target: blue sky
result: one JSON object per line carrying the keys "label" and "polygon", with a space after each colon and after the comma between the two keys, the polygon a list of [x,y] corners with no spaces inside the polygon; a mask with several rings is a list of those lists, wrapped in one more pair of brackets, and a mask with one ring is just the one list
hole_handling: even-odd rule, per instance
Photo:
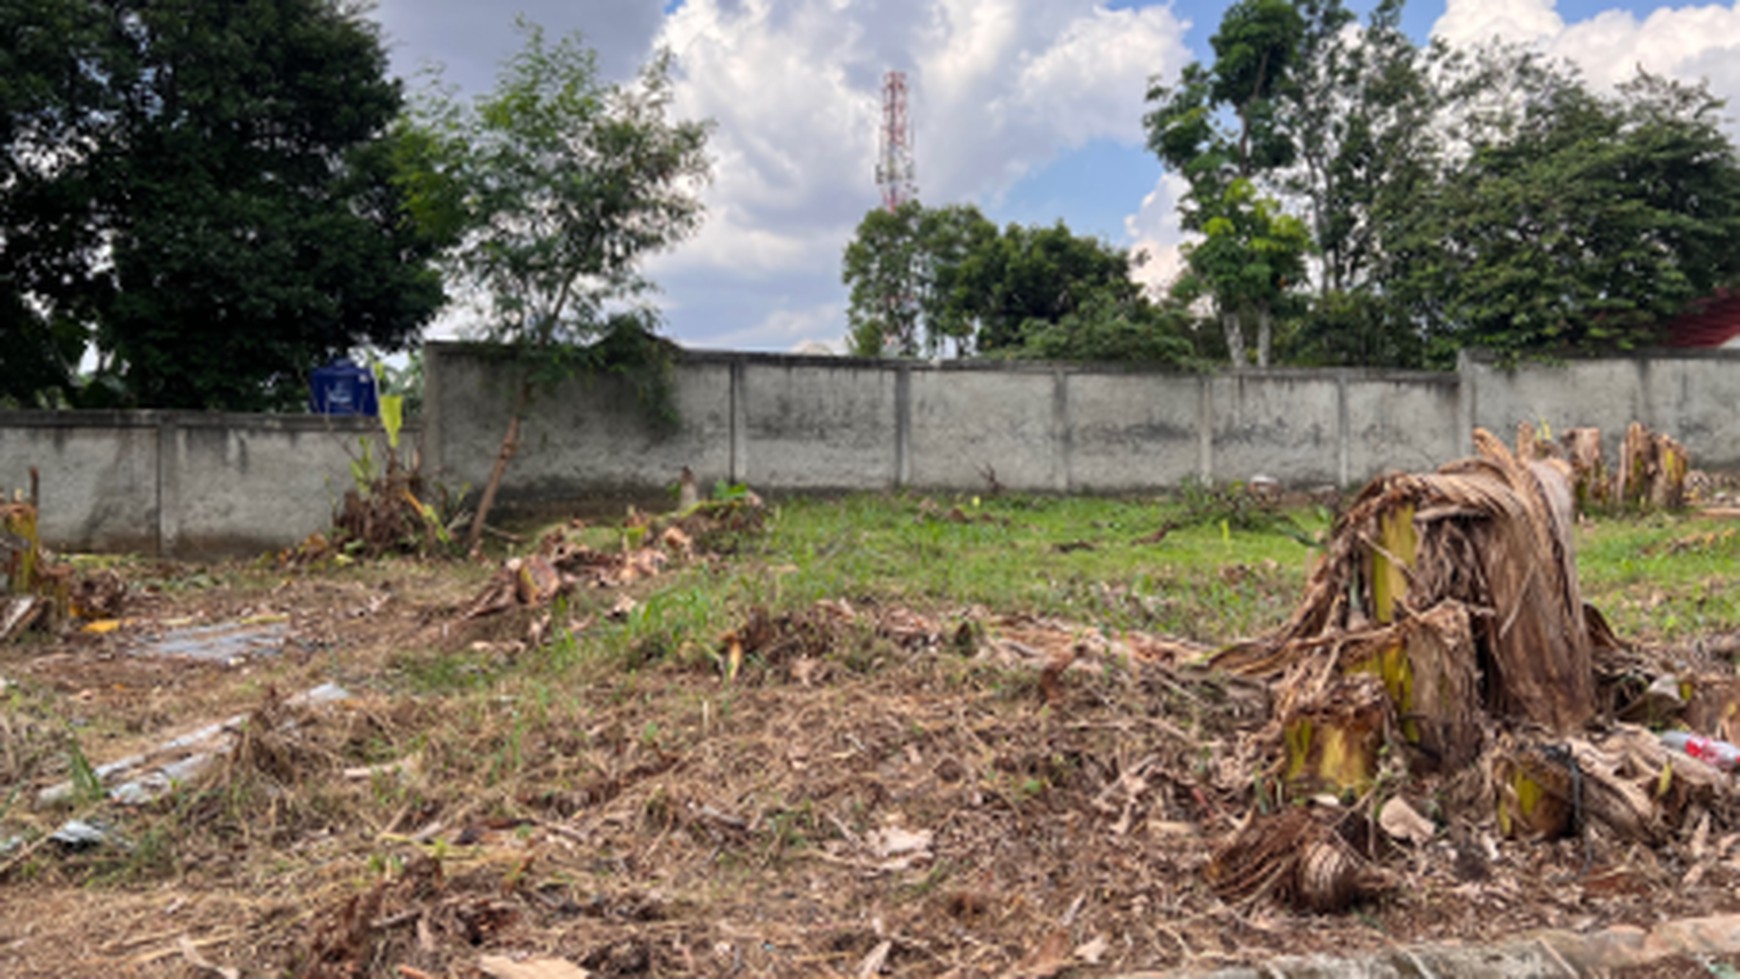
{"label": "blue sky", "polygon": [[[890,67],[910,72],[920,198],[928,204],[973,202],[995,221],[1048,224],[1061,219],[1074,230],[1156,255],[1143,274],[1158,281],[1173,269],[1179,237],[1172,214],[1179,186],[1141,146],[1141,94],[1150,75],[1172,76],[1189,60],[1203,58],[1226,3],[1073,0],[522,0],[517,9],[552,33],[582,30],[612,77],[628,77],[656,46],[675,51],[678,111],[715,120],[715,178],[705,191],[709,220],[697,238],[650,262],[670,336],[691,347],[780,350],[820,344],[840,349],[847,327],[838,258],[857,222],[879,200],[873,179],[879,78]],[[1717,93],[1740,105],[1740,0],[1726,4],[1583,0],[1413,0],[1403,22],[1412,35],[1466,43],[1496,35],[1575,62],[1598,85],[1618,81],[1637,65],[1679,78],[1708,80]],[[490,86],[496,64],[515,50],[514,7],[459,0],[381,0],[377,10],[397,71],[409,77],[427,63],[441,63],[447,81],[474,93]],[[435,329],[441,334],[463,333],[470,314],[457,307]],[[1354,0],[1349,7],[1363,14],[1372,4]]]}

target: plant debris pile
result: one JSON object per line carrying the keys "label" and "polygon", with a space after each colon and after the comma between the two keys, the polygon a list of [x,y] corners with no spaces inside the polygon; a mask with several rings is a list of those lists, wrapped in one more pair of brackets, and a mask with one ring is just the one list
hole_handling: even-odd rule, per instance
{"label": "plant debris pile", "polygon": [[1569,428],[1556,443],[1542,430],[1525,422],[1517,427],[1516,454],[1520,460],[1561,459],[1569,466],[1572,491],[1580,510],[1622,509],[1631,511],[1680,509],[1688,502],[1691,480],[1690,454],[1684,445],[1669,435],[1653,432],[1640,423],[1632,422],[1621,441],[1619,464],[1610,468],[1603,458],[1602,433],[1594,427]]}
{"label": "plant debris pile", "polygon": [[492,615],[517,608],[540,608],[577,588],[617,588],[657,576],[673,560],[688,560],[707,553],[707,547],[743,534],[762,532],[765,525],[765,504],[752,493],[727,500],[702,502],[666,518],[651,519],[632,512],[619,551],[600,551],[576,539],[575,533],[585,527],[578,521],[545,534],[532,555],[506,558],[494,576],[460,614],[461,621]]}
{"label": "plant debris pile", "polygon": [[[435,557],[452,554],[456,548],[454,532],[471,514],[458,511],[445,490],[435,486],[423,476],[420,455],[413,454],[411,465],[405,465],[395,444],[384,450],[384,467],[375,461],[373,443],[367,436],[360,440],[360,450],[351,463],[353,483],[334,510],[332,526],[327,532],[316,532],[278,556],[281,566],[310,566],[333,560],[376,559],[389,554]],[[388,433],[396,441],[396,427]]]}
{"label": "plant debris pile", "polygon": [[[1297,610],[1278,630],[1215,655],[1215,667],[1271,681],[1273,716],[1254,738],[1268,750],[1259,793],[1245,829],[1221,846],[1208,869],[1209,881],[1229,901],[1271,894],[1305,910],[1335,910],[1393,887],[1398,879],[1364,859],[1384,852],[1374,844],[1376,805],[1397,799],[1440,807],[1442,818],[1471,826],[1494,824],[1503,836],[1537,840],[1604,835],[1621,844],[1655,845],[1733,826],[1731,780],[1699,760],[1671,750],[1646,729],[1611,718],[1612,708],[1636,719],[1654,705],[1652,721],[1683,721],[1720,735],[1739,700],[1731,678],[1705,678],[1701,708],[1676,688],[1647,702],[1635,688],[1639,664],[1579,595],[1572,538],[1572,468],[1560,459],[1514,454],[1489,433],[1476,432],[1477,456],[1426,474],[1392,474],[1369,483],[1339,520]],[[1683,457],[1668,447],[1660,457],[1683,478]],[[1329,801],[1314,812],[1289,804]]]}
{"label": "plant debris pile", "polygon": [[[1460,940],[1488,953],[1500,935],[1548,928],[1588,934],[1740,909],[1740,835],[1731,776],[1667,746],[1653,730],[1678,725],[1733,741],[1740,732],[1740,681],[1718,652],[1628,648],[1581,597],[1571,543],[1574,472],[1568,461],[1511,451],[1482,432],[1477,459],[1373,481],[1343,511],[1292,615],[1272,632],[1226,647],[929,593],[851,588],[779,548],[744,546],[768,525],[762,502],[742,492],[608,528],[561,525],[497,566],[393,558],[293,575],[271,567],[146,567],[72,586],[79,608],[131,591],[125,620],[0,649],[0,775],[20,787],[0,818],[0,973],[24,976],[288,975],[334,977],[735,975],[1049,977],[1216,965]],[[1020,513],[898,499],[876,503],[924,548],[871,538],[867,520],[828,530],[839,546],[929,556],[936,541],[985,537],[1059,576],[1058,540],[1125,548],[1135,518],[1035,535]],[[135,653],[193,623],[241,623],[272,617],[274,654],[219,660]],[[1247,592],[1276,609],[1283,580],[1224,563],[1215,537],[1206,618]],[[1724,552],[1724,528],[1659,545]],[[1195,579],[1157,577],[1143,598],[1170,601]],[[1188,526],[1129,553],[1191,546]]]}
{"label": "plant debris pile", "polygon": [[16,639],[29,631],[56,632],[76,618],[106,618],[118,615],[127,592],[126,583],[112,571],[104,570],[81,576],[41,545],[38,530],[40,513],[36,504],[20,500],[0,503],[0,643]]}

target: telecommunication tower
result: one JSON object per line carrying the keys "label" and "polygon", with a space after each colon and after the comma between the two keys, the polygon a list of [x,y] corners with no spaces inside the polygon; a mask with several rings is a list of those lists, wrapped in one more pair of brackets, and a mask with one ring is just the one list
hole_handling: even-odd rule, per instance
{"label": "telecommunication tower", "polygon": [[911,123],[908,111],[908,88],[905,71],[890,70],[884,75],[882,114],[878,163],[876,169],[876,179],[880,189],[884,208],[892,213],[904,203],[916,199],[917,194]]}

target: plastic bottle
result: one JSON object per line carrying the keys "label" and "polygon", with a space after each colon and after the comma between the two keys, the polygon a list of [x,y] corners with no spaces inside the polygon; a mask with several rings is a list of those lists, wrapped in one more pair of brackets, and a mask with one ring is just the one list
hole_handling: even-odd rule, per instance
{"label": "plastic bottle", "polygon": [[1728,742],[1709,738],[1683,731],[1674,730],[1662,732],[1659,737],[1664,745],[1726,772],[1733,772],[1740,763],[1740,747]]}

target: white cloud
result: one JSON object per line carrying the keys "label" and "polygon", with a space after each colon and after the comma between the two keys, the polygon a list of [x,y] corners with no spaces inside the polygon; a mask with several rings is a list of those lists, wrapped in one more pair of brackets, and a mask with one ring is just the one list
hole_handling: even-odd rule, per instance
{"label": "white cloud", "polygon": [[[712,119],[714,179],[704,192],[708,216],[697,238],[650,262],[647,271],[661,286],[673,336],[688,344],[786,350],[805,339],[839,344],[844,331],[840,254],[862,216],[879,201],[874,176],[882,77],[891,68],[908,72],[919,190],[926,203],[973,202],[992,209],[1014,184],[1089,141],[1108,140],[1136,149],[1141,143],[1142,99],[1151,74],[1174,75],[1190,57],[1181,39],[1187,26],[1168,5],[1109,10],[1108,0],[686,0],[666,14],[664,0],[525,0],[520,6],[556,37],[579,26],[601,54],[606,75],[623,78],[658,45],[674,51],[676,116]],[[473,92],[489,88],[497,64],[520,46],[511,33],[511,11],[460,0],[381,0],[378,10],[401,71],[429,58],[449,63],[448,79]]]}
{"label": "white cloud", "polygon": [[1591,81],[1610,86],[1634,77],[1638,68],[1690,82],[1707,80],[1714,94],[1740,105],[1740,4],[1662,7],[1641,21],[1625,10],[1608,10],[1581,21],[1566,23],[1555,10],[1552,0],[1451,0],[1445,13],[1433,27],[1433,35],[1461,45],[1490,39],[1494,34],[1505,40],[1526,44],[1578,66]]}
{"label": "white cloud", "polygon": [[1563,21],[1555,11],[1554,0],[1448,0],[1445,12],[1432,27],[1433,35],[1455,45],[1470,45],[1490,42],[1494,38],[1517,43],[1526,43],[1554,36],[1563,29]]}
{"label": "white cloud", "polygon": [[1140,210],[1125,218],[1125,228],[1132,253],[1145,255],[1144,261],[1132,271],[1132,277],[1153,294],[1163,294],[1185,268],[1181,247],[1190,238],[1179,225],[1178,202],[1189,190],[1188,181],[1182,176],[1169,172],[1161,175],[1152,191],[1144,196]]}
{"label": "white cloud", "polygon": [[729,268],[746,277],[838,276],[839,255],[857,223],[878,200],[874,176],[882,74],[893,68],[908,72],[918,185],[926,202],[993,202],[1014,183],[1066,151],[1097,138],[1139,144],[1142,97],[1149,74],[1175,71],[1189,58],[1180,40],[1185,26],[1165,7],[1109,10],[1096,0],[689,0],[669,17],[660,38],[677,56],[677,106],[681,115],[714,119],[715,180],[707,192],[708,220],[697,240],[660,259],[652,271],[675,292],[686,272]]}
{"label": "white cloud", "polygon": [[827,302],[799,308],[779,308],[751,327],[712,337],[694,346],[724,349],[762,349],[798,352],[839,351],[845,347],[846,322],[845,307],[842,302]]}

